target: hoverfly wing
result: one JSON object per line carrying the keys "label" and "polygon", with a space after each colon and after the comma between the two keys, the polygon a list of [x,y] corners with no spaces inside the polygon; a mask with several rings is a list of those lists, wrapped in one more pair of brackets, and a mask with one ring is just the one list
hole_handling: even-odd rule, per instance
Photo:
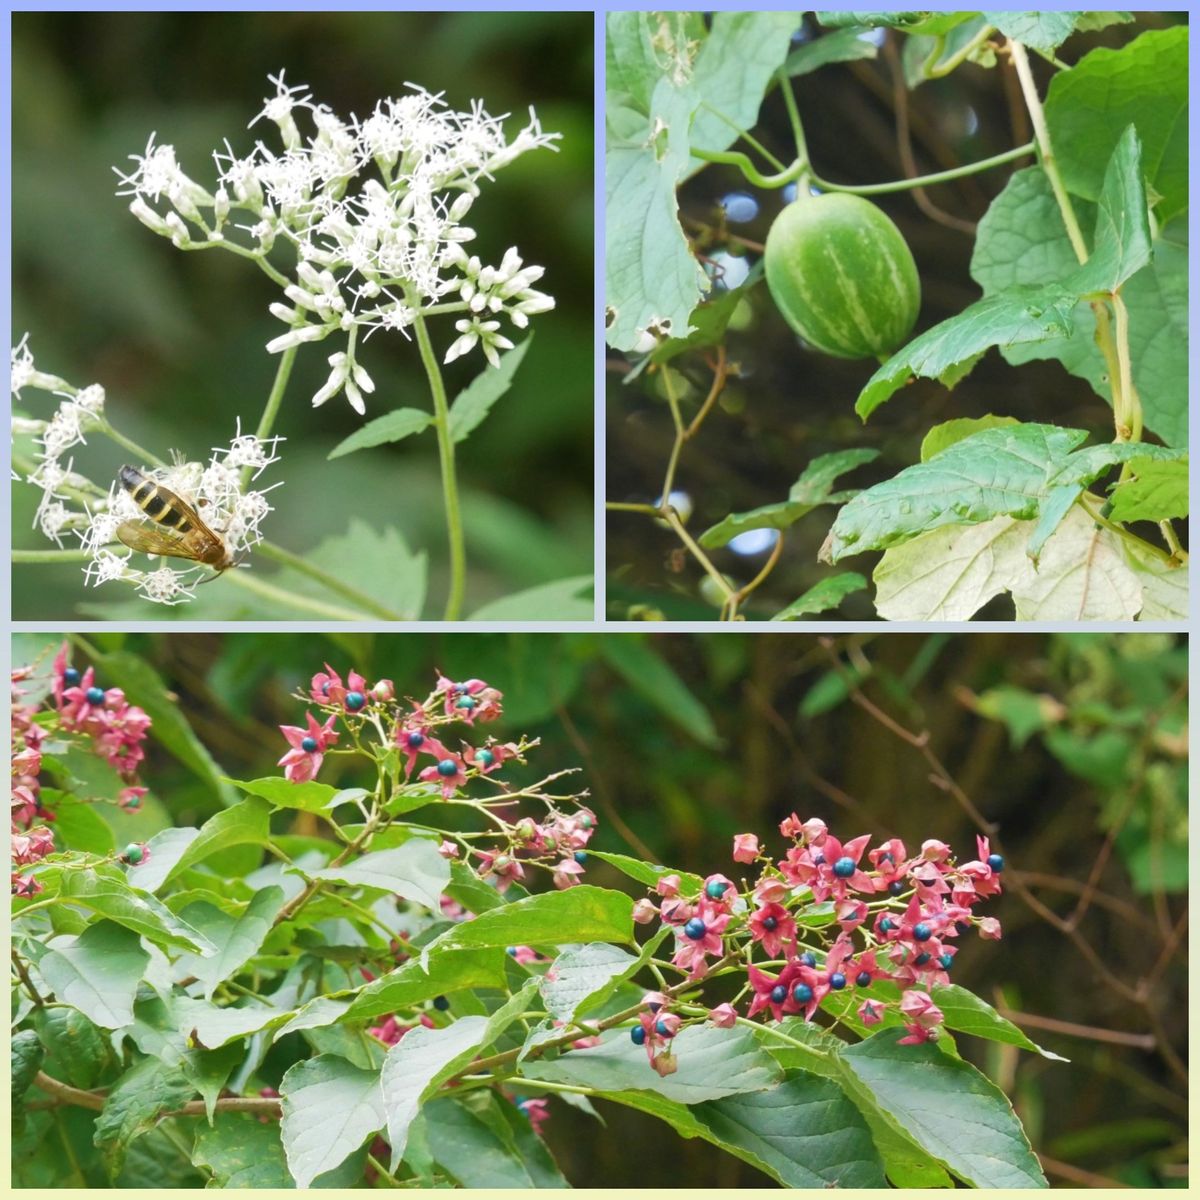
{"label": "hoverfly wing", "polygon": [[194,557],[186,548],[184,536],[137,521],[127,521],[120,524],[115,532],[119,541],[131,549],[151,556]]}

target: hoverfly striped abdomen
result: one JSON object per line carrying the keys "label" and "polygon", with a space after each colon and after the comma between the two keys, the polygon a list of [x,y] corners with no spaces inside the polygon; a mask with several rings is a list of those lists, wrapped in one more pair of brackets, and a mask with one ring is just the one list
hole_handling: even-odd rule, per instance
{"label": "hoverfly striped abdomen", "polygon": [[187,511],[188,507],[172,492],[148,477],[136,468],[126,465],[120,469],[120,480],[122,485],[145,515],[157,523],[180,533],[185,533],[192,528]]}
{"label": "hoverfly striped abdomen", "polygon": [[232,558],[224,540],[207,525],[189,502],[133,466],[123,465],[118,476],[121,485],[140,510],[159,529],[130,522],[123,523],[117,531],[118,539],[131,548],[152,555],[166,555],[189,559],[212,566],[220,572],[232,565]]}

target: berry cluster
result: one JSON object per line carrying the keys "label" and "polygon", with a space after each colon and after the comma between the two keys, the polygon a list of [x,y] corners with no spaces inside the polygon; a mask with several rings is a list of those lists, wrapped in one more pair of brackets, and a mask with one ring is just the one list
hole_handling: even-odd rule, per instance
{"label": "berry cluster", "polygon": [[[583,795],[551,795],[539,783],[514,796],[499,773],[510,760],[522,763],[537,741],[502,742],[490,737],[475,745],[461,741],[455,750],[444,732],[452,725],[470,728],[495,721],[502,713],[502,693],[478,678],[457,682],[439,674],[435,689],[423,700],[398,701],[391,679],[372,684],[352,669],[345,680],[327,664],[300,698],[319,707],[323,721],[306,712],[304,726],[280,726],[289,748],[279,761],[286,778],[299,784],[314,779],[329,753],[363,753],[382,763],[394,755],[405,786],[434,785],[443,800],[470,804],[488,813],[495,831],[485,835],[490,843],[485,849],[472,843],[479,835],[448,833],[440,848],[445,857],[465,861],[483,878],[492,879],[501,891],[524,878],[530,865],[550,870],[556,888],[570,887],[584,872],[585,848],[596,826],[595,814],[579,803]],[[507,811],[521,799],[541,801],[548,811],[540,820],[530,816],[510,817]],[[463,790],[474,780],[486,781],[493,789],[491,797],[466,797]],[[354,746],[336,751],[344,734]],[[563,811],[562,802],[572,805],[572,811]]]}
{"label": "berry cluster", "polygon": [[[119,791],[117,802],[126,811],[136,811],[147,790],[134,782],[144,755],[142,744],[152,723],[142,708],[129,704],[120,688],[103,689],[96,684],[93,667],[82,673],[68,663],[68,646],[64,642],[53,662],[50,697],[53,707],[42,711],[37,703],[23,703],[25,692],[18,684],[33,677],[35,668],[26,666],[12,670],[11,723],[12,798],[11,803],[11,855],[14,866],[32,865],[55,851],[54,837],[48,823],[55,821],[55,813],[44,805],[40,782],[45,738],[83,742],[115,768],[128,785]],[[44,889],[36,877],[12,873],[12,894],[30,898]],[[146,860],[145,846],[130,845],[122,859],[135,864]]]}
{"label": "berry cluster", "polygon": [[[929,993],[934,986],[948,984],[959,938],[975,930],[985,939],[1001,938],[998,920],[973,914],[974,905],[1001,892],[1002,856],[991,852],[987,837],[977,837],[978,859],[959,864],[947,844],[930,839],[912,856],[896,837],[870,850],[867,834],[842,844],[819,818],[802,821],[793,814],[779,826],[792,845],[778,862],[763,853],[754,834],[739,834],[733,841],[734,862],[762,865],[757,881],[742,894],[725,875],[709,875],[696,894],[687,894],[678,874],[664,875],[653,888],[659,903],[644,898],[635,907],[635,919],[647,924],[657,916],[676,931],[673,961],[691,983],[708,975],[713,958],[724,973],[746,971],[746,980],[738,999],[750,997],[747,1019],[764,1013],[776,1021],[795,1015],[810,1021],[829,997],[850,987],[868,992],[878,980],[891,981],[902,993],[896,1006],[907,1033],[901,1043],[929,1041],[944,1018]],[[647,994],[644,1011],[630,1031],[634,1044],[646,1047],[652,1065],[663,1075],[677,1069],[669,1045],[683,1022],[669,994]],[[890,1004],[878,995],[867,995],[856,1011],[864,1026],[881,1023]],[[727,1028],[741,1018],[728,1002],[709,1011],[705,1020]]]}

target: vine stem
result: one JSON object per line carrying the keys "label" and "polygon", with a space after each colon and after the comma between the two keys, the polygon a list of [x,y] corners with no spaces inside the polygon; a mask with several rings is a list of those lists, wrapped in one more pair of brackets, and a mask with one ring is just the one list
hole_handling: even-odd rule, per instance
{"label": "vine stem", "polygon": [[449,548],[450,582],[444,614],[445,620],[456,620],[460,618],[465,584],[466,558],[455,466],[454,444],[449,422],[449,407],[443,380],[423,316],[418,311],[413,322],[420,354],[430,386],[435,412],[434,423],[437,435]]}

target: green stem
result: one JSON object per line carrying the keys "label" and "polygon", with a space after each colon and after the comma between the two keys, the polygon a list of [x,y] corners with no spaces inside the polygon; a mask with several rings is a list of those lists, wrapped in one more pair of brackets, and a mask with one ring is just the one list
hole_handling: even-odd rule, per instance
{"label": "green stem", "polygon": [[[1110,298],[1115,321],[1116,353],[1119,370],[1121,404],[1119,410],[1115,408],[1116,426],[1116,440],[1138,442],[1142,440],[1143,420],[1142,406],[1132,378],[1132,359],[1130,350],[1128,312],[1119,290],[1112,293]],[[1123,472],[1123,477],[1127,477],[1128,472]]]}
{"label": "green stem", "polygon": [[626,502],[606,502],[606,509],[614,511],[635,512],[657,517],[661,517],[661,511],[657,506],[649,504]]}
{"label": "green stem", "polygon": [[417,314],[413,323],[420,353],[430,386],[434,407],[441,470],[449,549],[450,583],[444,614],[445,620],[456,620],[460,618],[465,584],[466,559],[455,467],[454,444],[449,422],[449,407],[443,381],[423,317]]}
{"label": "green stem", "polygon": [[[262,441],[270,437],[280,408],[285,389],[297,355],[298,347],[294,346],[282,351],[270,393],[266,402],[255,436]],[[242,485],[244,490],[249,482],[252,468],[243,468]]]}
{"label": "green stem", "polygon": [[237,586],[280,604],[299,609],[329,620],[362,622],[368,619],[368,614],[339,607],[276,586],[255,576],[251,572],[233,571],[226,573],[225,577]]}
{"label": "green stem", "polygon": [[833,183],[816,176],[812,180],[821,190],[867,196],[892,193],[949,182],[988,170],[994,167],[1003,165],[1030,154],[1035,150],[1035,142],[1031,142],[972,163],[923,176],[870,185],[845,185]]}
{"label": "green stem", "polygon": [[92,556],[88,551],[80,549],[71,549],[35,550],[13,550],[10,557],[13,563],[44,563],[61,562],[79,563],[89,561]]}
{"label": "green stem", "polygon": [[937,61],[944,46],[944,38],[939,40],[935,53],[922,66],[922,76],[929,80],[941,78],[949,74],[965,61],[974,51],[988,40],[996,30],[994,26],[986,25],[973,38],[942,64],[938,66]]}
{"label": "green stem", "polygon": [[95,428],[105,436],[140,459],[142,464],[160,468],[164,468],[168,465],[163,460],[121,433],[112,427],[106,420],[97,424]]}
{"label": "green stem", "polygon": [[1140,551],[1147,553],[1168,565],[1177,565],[1179,560],[1176,556],[1136,535],[1131,531],[1105,517],[1087,503],[1085,498],[1082,494],[1076,501],[1094,522],[1134,546]]}
{"label": "green stem", "polygon": [[781,70],[780,74],[780,85],[792,130],[796,153],[796,162],[808,162],[808,154],[806,136],[796,100],[791,77]]}

